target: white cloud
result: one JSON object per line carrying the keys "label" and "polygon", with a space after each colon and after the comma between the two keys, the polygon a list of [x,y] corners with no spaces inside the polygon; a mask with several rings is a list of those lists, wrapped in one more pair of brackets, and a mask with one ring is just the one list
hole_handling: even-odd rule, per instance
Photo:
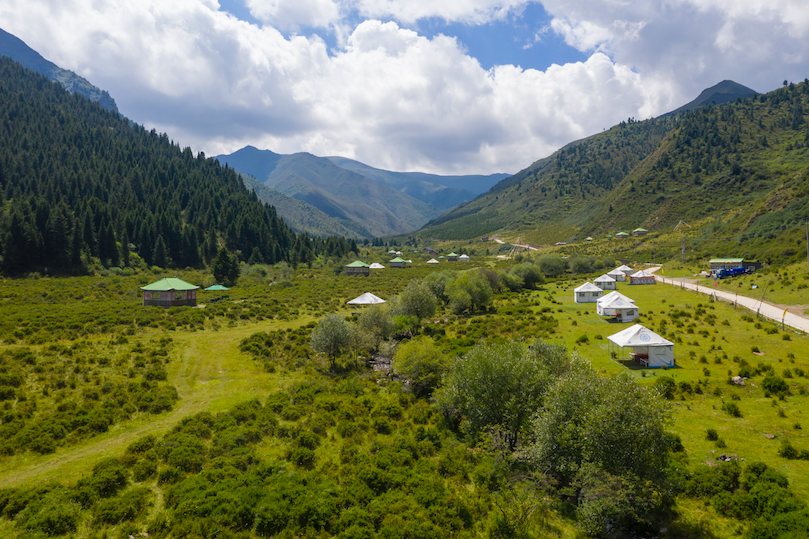
{"label": "white cloud", "polygon": [[[79,73],[110,92],[125,115],[208,154],[227,153],[249,144],[283,153],[309,151],[318,155],[341,155],[390,169],[453,173],[514,172],[573,140],[601,131],[628,117],[645,118],[676,108],[710,85],[728,77],[761,91],[774,87],[784,78],[803,79],[807,55],[809,19],[797,1],[668,0],[664,2],[567,0],[545,0],[544,5],[554,18],[550,29],[590,56],[586,61],[552,66],[543,71],[505,65],[486,70],[454,38],[441,35],[428,39],[391,21],[368,20],[352,26],[343,15],[348,12],[394,18],[405,23],[429,17],[473,24],[520,11],[526,0],[464,0],[457,2],[358,0],[248,1],[253,14],[265,24],[259,28],[220,11],[216,1],[174,0],[4,0],[0,5],[1,25],[56,63]],[[319,37],[285,36],[275,28],[324,27],[338,35],[339,49],[331,52]],[[537,29],[538,40],[549,30]]]}
{"label": "white cloud", "polygon": [[760,91],[767,91],[785,78],[801,79],[809,56],[809,4],[804,0],[667,0],[663,2],[594,0],[543,0],[544,7],[553,18],[551,26],[570,45],[582,51],[605,50],[617,63],[633,66],[648,79],[668,79],[674,86],[678,100],[693,97],[699,90],[725,79],[732,79]]}
{"label": "white cloud", "polygon": [[340,18],[340,6],[332,0],[245,0],[246,5],[254,17],[262,22],[284,30],[297,30],[301,27],[326,28],[338,22]]}
{"label": "white cloud", "polygon": [[413,23],[419,20],[433,17],[443,19],[448,22],[460,22],[470,24],[484,24],[493,20],[501,19],[510,13],[518,12],[533,0],[455,0],[447,1],[425,0],[355,0],[351,3],[364,16],[370,18],[391,18],[404,23]]}

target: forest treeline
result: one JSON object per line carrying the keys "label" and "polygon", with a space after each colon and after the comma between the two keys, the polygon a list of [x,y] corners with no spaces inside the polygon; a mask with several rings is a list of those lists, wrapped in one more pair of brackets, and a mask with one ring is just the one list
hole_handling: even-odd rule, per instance
{"label": "forest treeline", "polygon": [[18,275],[35,270],[53,273],[83,273],[94,262],[107,266],[127,266],[142,262],[162,267],[200,267],[211,262],[223,246],[243,261],[272,264],[283,261],[294,264],[311,262],[319,254],[341,257],[356,249],[355,244],[342,238],[317,239],[293,233],[272,207],[261,203],[255,193],[246,189],[236,172],[169,139],[168,135],[150,131],[77,95],[72,95],[58,85],[6,58],[0,58],[0,235],[1,272],[6,275]]}

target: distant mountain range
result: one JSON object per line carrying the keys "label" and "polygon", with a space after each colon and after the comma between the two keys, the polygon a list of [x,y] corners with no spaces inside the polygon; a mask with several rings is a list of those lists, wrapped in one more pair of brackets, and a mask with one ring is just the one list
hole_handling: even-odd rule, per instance
{"label": "distant mountain range", "polygon": [[337,157],[322,158],[306,153],[284,155],[248,146],[232,154],[215,156],[220,162],[256,180],[245,179],[245,183],[254,188],[261,199],[276,206],[279,214],[295,229],[317,235],[340,234],[348,237],[365,238],[409,232],[418,228],[447,209],[474,197],[508,175],[500,174],[485,176],[443,176],[420,173],[401,173],[377,169],[353,160]]}
{"label": "distant mountain range", "polygon": [[[704,255],[718,254],[787,260],[799,256],[805,242],[803,227],[809,215],[809,80],[760,95],[728,80],[703,92],[697,100],[655,120],[621,122],[607,131],[570,144],[495,185],[488,192],[449,211],[411,235],[429,243],[439,240],[467,240],[485,235],[506,234],[540,246],[589,237],[602,238],[622,230],[628,232],[638,227],[651,231],[670,231],[681,219],[695,226],[695,244],[704,245]],[[680,237],[667,246],[658,240],[657,255],[666,247],[679,254]],[[724,98],[725,105],[714,104]]]}
{"label": "distant mountain range", "polygon": [[62,68],[44,58],[37,52],[29,47],[20,39],[0,28],[0,56],[9,57],[29,69],[45,76],[51,80],[59,83],[71,93],[77,93],[92,101],[98,102],[104,109],[118,112],[117,106],[113,98],[105,91],[98,88],[82,77],[71,71]]}

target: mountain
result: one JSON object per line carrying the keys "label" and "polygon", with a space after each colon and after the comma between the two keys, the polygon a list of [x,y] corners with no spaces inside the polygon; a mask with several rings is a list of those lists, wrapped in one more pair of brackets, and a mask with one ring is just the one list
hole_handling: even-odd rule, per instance
{"label": "mountain", "polygon": [[70,92],[79,94],[92,101],[98,102],[104,109],[118,112],[117,106],[113,98],[105,91],[98,88],[82,77],[71,71],[62,68],[43,58],[40,54],[29,47],[21,40],[13,35],[0,29],[0,56],[9,57],[29,69],[45,76],[49,79],[62,85]]}
{"label": "mountain", "polygon": [[312,236],[340,236],[357,240],[373,236],[366,228],[353,221],[331,217],[317,208],[301,200],[295,199],[267,186],[251,176],[242,175],[242,179],[246,187],[255,191],[260,200],[273,206],[289,227],[298,232],[302,232]]}
{"label": "mountain", "polygon": [[273,263],[284,261],[294,264],[311,261],[321,252],[331,251],[346,254],[353,243],[342,239],[317,240],[293,233],[277,215],[275,209],[261,202],[254,192],[247,190],[235,171],[171,142],[168,135],[146,130],[119,115],[49,82],[46,78],[9,59],[0,57],[0,160],[0,270],[5,275],[18,275],[34,271],[60,274],[85,272],[99,264],[109,267],[141,266],[178,267],[203,267],[224,247],[244,261]]}
{"label": "mountain", "polygon": [[438,209],[390,186],[337,166],[327,159],[304,153],[282,155],[248,146],[230,155],[221,155],[214,158],[242,173],[255,177],[266,186],[291,197],[307,203],[344,226],[350,221],[354,223],[351,227],[355,232],[364,231],[363,236],[369,237],[408,232],[418,228],[442,212]]}
{"label": "mountain", "polygon": [[735,101],[738,99],[744,99],[756,96],[758,93],[751,89],[729,80],[724,80],[716,85],[704,90],[696,99],[662,116],[672,116],[711,104],[715,105],[719,105]]}
{"label": "mountain", "polygon": [[802,225],[809,217],[809,130],[805,113],[809,111],[809,80],[767,93],[717,106],[709,104],[685,113],[642,121],[629,121],[561,149],[493,187],[489,192],[440,216],[413,235],[426,239],[460,240],[501,233],[521,236],[524,241],[545,245],[591,236],[596,238],[641,227],[653,232],[670,230],[682,219],[696,227],[694,242],[705,252],[735,252],[747,257],[796,256]]}
{"label": "mountain", "polygon": [[418,199],[431,204],[440,209],[448,209],[468,200],[472,200],[477,195],[486,191],[502,179],[509,177],[508,174],[445,176],[416,172],[393,172],[375,168],[351,159],[340,157],[326,157],[335,165],[387,184]]}

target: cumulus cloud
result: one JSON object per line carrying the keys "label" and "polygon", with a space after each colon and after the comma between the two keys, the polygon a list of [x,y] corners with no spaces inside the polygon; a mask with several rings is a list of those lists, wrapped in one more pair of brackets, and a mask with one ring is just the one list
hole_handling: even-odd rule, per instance
{"label": "cumulus cloud", "polygon": [[501,19],[510,13],[518,12],[532,0],[457,0],[447,1],[425,0],[356,0],[351,4],[364,16],[370,18],[391,18],[404,23],[413,23],[421,19],[434,18],[439,18],[449,22],[460,22],[470,24],[484,24],[493,20]]}
{"label": "cumulus cloud", "polygon": [[[462,0],[455,2],[409,0],[246,0],[248,8],[264,26],[251,25],[220,10],[217,0],[4,0],[0,5],[1,25],[54,62],[77,72],[112,94],[124,115],[208,155],[231,152],[247,144],[283,153],[309,151],[318,155],[343,155],[383,168],[448,173],[514,172],[573,140],[601,131],[628,117],[645,118],[676,108],[719,79],[731,78],[761,91],[773,87],[772,76],[779,82],[805,65],[809,20],[797,1],[713,0],[670,0],[659,4],[640,1],[545,0],[543,4],[554,19],[549,27],[537,28],[537,37],[553,31],[590,56],[586,61],[552,66],[543,71],[507,65],[484,69],[453,36],[439,35],[429,39],[402,25],[428,17],[477,24],[520,11],[528,0]],[[307,37],[281,33],[298,27],[325,28],[340,35],[338,48],[331,51],[317,35]],[[379,17],[349,24],[345,14]]]}
{"label": "cumulus cloud", "polygon": [[254,17],[262,22],[283,30],[297,30],[301,27],[326,28],[338,22],[341,17],[339,4],[331,0],[245,0],[246,5]]}
{"label": "cumulus cloud", "polygon": [[665,2],[648,2],[643,0],[611,1],[573,0],[543,0],[544,7],[553,17],[551,26],[570,45],[582,51],[605,51],[619,64],[632,65],[648,79],[667,79],[675,86],[678,99],[693,95],[697,91],[724,79],[732,79],[761,91],[772,89],[775,82],[787,78],[801,79],[809,55],[809,8],[804,0],[669,0]]}

